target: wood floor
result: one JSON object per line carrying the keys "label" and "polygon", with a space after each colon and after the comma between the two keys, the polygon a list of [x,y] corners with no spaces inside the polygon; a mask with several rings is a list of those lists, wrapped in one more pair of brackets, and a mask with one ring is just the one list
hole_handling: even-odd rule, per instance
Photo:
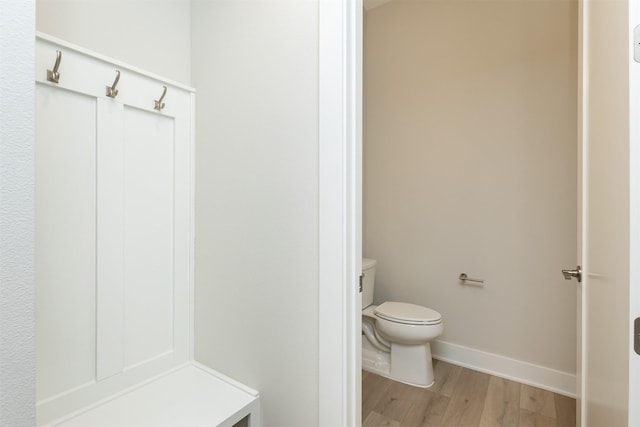
{"label": "wood floor", "polygon": [[387,426],[391,427],[472,426],[503,426],[518,427],[523,426],[567,427],[576,425],[575,416],[575,399],[570,398],[537,388],[434,360],[435,385],[428,389],[414,387],[397,382],[363,371],[363,389],[362,393],[363,427]]}

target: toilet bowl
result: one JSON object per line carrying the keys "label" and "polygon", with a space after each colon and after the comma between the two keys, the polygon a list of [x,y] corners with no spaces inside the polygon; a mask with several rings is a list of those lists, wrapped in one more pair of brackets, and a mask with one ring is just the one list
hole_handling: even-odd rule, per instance
{"label": "toilet bowl", "polygon": [[363,369],[408,384],[425,388],[432,386],[434,379],[430,341],[442,334],[443,330],[442,316],[436,311],[429,308],[413,304],[398,302],[385,302],[377,306],[373,305],[373,290],[375,278],[375,260],[363,259],[363,316],[362,329],[363,333],[362,362]]}

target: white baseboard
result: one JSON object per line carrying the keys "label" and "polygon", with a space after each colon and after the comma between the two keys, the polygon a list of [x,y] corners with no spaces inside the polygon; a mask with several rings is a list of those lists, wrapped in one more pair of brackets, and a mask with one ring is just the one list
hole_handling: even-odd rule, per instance
{"label": "white baseboard", "polygon": [[442,341],[436,340],[431,345],[433,358],[496,376],[536,387],[574,398],[576,397],[576,375],[502,356]]}

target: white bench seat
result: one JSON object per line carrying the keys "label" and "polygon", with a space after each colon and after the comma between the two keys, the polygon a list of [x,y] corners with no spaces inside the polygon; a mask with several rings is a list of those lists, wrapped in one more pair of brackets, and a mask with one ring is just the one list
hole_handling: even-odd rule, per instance
{"label": "white bench seat", "polygon": [[74,427],[107,426],[111,427],[154,426],[180,427],[197,426],[233,426],[249,415],[247,426],[259,426],[259,398],[258,393],[224,376],[197,363],[190,363],[157,378],[104,401],[98,405],[51,425],[59,427]]}

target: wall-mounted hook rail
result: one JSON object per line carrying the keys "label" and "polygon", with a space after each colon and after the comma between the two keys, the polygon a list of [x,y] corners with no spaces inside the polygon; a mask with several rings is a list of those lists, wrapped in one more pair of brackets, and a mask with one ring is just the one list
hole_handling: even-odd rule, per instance
{"label": "wall-mounted hook rail", "polygon": [[155,104],[154,109],[158,111],[160,111],[165,107],[165,103],[163,102],[162,102],[165,96],[167,91],[167,87],[165,86],[163,86],[163,92],[159,100],[154,100]]}
{"label": "wall-mounted hook rail", "polygon": [[112,85],[106,87],[106,96],[113,98],[114,98],[118,95],[118,91],[116,88],[118,84],[120,77],[120,71],[116,69],[116,77]]}
{"label": "wall-mounted hook rail", "polygon": [[56,60],[54,65],[53,70],[48,69],[47,72],[47,80],[54,83],[59,83],[60,74],[58,71],[58,69],[60,65],[61,59],[61,55],[62,55],[61,51],[56,50]]}
{"label": "wall-mounted hook rail", "polygon": [[467,274],[465,273],[461,273],[459,276],[459,280],[466,284],[468,282],[473,282],[482,285],[484,284],[484,280],[481,279],[469,278]]}

